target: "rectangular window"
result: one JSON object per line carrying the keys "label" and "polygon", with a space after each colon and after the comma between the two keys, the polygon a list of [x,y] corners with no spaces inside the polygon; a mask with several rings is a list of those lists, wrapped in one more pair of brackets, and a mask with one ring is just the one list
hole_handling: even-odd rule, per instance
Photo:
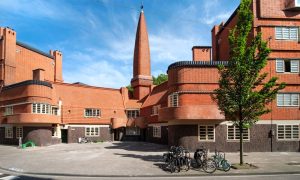
{"label": "rectangular window", "polygon": [[178,93],[174,93],[170,95],[169,96],[169,107],[178,107]]}
{"label": "rectangular window", "polygon": [[295,0],[295,6],[299,7],[300,5],[300,0]]}
{"label": "rectangular window", "polygon": [[290,73],[299,73],[299,62],[300,60],[281,59],[277,59],[276,62],[276,72],[283,73],[287,72]]}
{"label": "rectangular window", "polygon": [[158,111],[160,107],[160,105],[155,105],[157,106],[152,106],[152,110],[151,115],[158,115]]}
{"label": "rectangular window", "polygon": [[5,127],[5,138],[13,138],[13,127]]}
{"label": "rectangular window", "polygon": [[215,127],[212,125],[199,125],[198,129],[199,139],[201,141],[214,141],[215,139]]}
{"label": "rectangular window", "polygon": [[[238,127],[233,125],[229,125],[228,127],[227,125],[227,140],[240,140],[240,132]],[[249,131],[249,129],[247,128],[243,128],[243,140],[250,140]]]}
{"label": "rectangular window", "polygon": [[50,114],[51,105],[43,103],[33,103],[32,106],[32,113],[37,114]]}
{"label": "rectangular window", "polygon": [[139,117],[139,109],[135,109],[137,110],[126,110],[127,118],[135,118]]}
{"label": "rectangular window", "polygon": [[52,114],[54,115],[58,115],[58,107],[52,107]]}
{"label": "rectangular window", "polygon": [[86,127],[85,130],[85,136],[94,137],[92,136],[96,137],[94,136],[99,136],[100,134],[100,128],[98,127],[94,127],[90,126],[92,127]]}
{"label": "rectangular window", "polygon": [[5,116],[8,115],[13,115],[13,106],[6,106],[5,109]]}
{"label": "rectangular window", "polygon": [[275,32],[276,40],[293,40],[297,41],[298,39],[298,27],[275,27]]}
{"label": "rectangular window", "polygon": [[281,93],[277,94],[277,106],[295,106],[295,107],[299,106],[299,94],[297,93]]}
{"label": "rectangular window", "polygon": [[84,117],[100,117],[101,116],[100,109],[85,109],[84,113]]}
{"label": "rectangular window", "polygon": [[23,138],[23,127],[16,127],[16,137],[17,139],[22,138]]}
{"label": "rectangular window", "polygon": [[161,126],[153,126],[153,137],[161,138]]}
{"label": "rectangular window", "polygon": [[277,125],[277,139],[280,140],[299,140],[299,125]]}
{"label": "rectangular window", "polygon": [[140,128],[136,127],[126,127],[126,135],[135,136],[139,136],[140,134]]}

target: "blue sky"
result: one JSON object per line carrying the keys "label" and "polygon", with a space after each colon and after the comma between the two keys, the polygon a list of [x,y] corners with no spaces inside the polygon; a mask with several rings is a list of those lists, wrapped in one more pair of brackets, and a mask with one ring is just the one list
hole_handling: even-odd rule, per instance
{"label": "blue sky", "polygon": [[[16,30],[18,40],[48,53],[50,49],[63,51],[63,75],[65,82],[82,82],[87,84],[96,86],[117,88],[128,85],[132,76],[132,70],[134,43],[136,30],[140,9],[141,0],[0,0],[0,26],[8,26]],[[181,60],[191,60],[192,56],[191,48],[195,45],[211,45],[211,28],[215,25],[227,20],[239,4],[239,0],[143,0],[149,37],[151,57],[152,75],[157,75],[161,73],[165,73],[169,64]]]}

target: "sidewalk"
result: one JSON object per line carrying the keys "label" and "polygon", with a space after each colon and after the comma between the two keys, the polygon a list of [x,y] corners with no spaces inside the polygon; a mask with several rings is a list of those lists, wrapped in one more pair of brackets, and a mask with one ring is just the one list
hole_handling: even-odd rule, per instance
{"label": "sidewalk", "polygon": [[[62,144],[45,147],[38,147],[22,150],[12,146],[6,146],[0,145],[0,170],[20,174],[26,174],[56,176],[82,176],[90,177],[113,176],[117,177],[122,176],[178,176],[182,175],[187,176],[191,176],[198,175],[203,176],[208,175],[200,169],[192,169],[187,172],[174,173],[172,174],[167,171],[163,171],[160,167],[162,164],[162,154],[167,151],[167,146],[141,142],[106,142],[99,144]],[[217,170],[213,175],[227,175],[250,174],[285,174],[300,173],[300,152],[274,152],[256,153],[245,153],[244,159],[245,163],[250,163],[258,167],[257,169],[232,169],[228,172]],[[226,158],[232,163],[239,163],[239,153],[226,153]]]}

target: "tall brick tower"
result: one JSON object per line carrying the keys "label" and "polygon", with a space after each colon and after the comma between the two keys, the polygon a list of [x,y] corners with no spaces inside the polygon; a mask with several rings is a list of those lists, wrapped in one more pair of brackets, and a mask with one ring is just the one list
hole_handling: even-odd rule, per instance
{"label": "tall brick tower", "polygon": [[133,77],[131,81],[131,86],[133,87],[134,91],[134,98],[140,100],[142,99],[149,94],[152,83],[151,69],[150,58],[150,50],[149,46],[148,35],[145,18],[143,10],[143,6],[142,5],[139,20],[136,33],[135,46],[134,52],[133,73]]}

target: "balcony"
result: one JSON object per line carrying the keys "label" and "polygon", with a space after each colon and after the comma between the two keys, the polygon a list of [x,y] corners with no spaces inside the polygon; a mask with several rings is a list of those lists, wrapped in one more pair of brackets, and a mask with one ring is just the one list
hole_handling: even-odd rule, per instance
{"label": "balcony", "polygon": [[163,121],[182,120],[225,120],[224,115],[221,114],[216,105],[199,105],[195,106],[190,106],[172,107],[160,108],[159,113],[158,119],[159,121]]}
{"label": "balcony", "polygon": [[41,114],[23,113],[19,113],[21,114],[17,114],[6,116],[7,118],[7,123],[12,124],[21,124],[25,123],[36,124],[57,124],[61,123],[61,118],[62,117],[48,114]]}

